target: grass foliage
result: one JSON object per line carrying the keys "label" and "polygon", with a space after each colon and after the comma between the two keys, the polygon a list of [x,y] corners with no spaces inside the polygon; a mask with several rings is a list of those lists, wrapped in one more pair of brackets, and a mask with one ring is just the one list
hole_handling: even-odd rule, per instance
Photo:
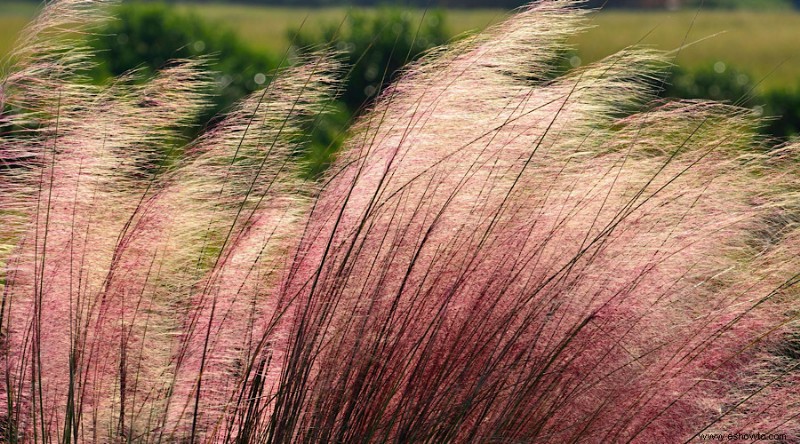
{"label": "grass foliage", "polygon": [[56,0],[27,29],[0,84],[3,134],[0,144],[0,212],[3,272],[0,336],[0,433],[4,442],[270,442],[672,443],[697,441],[703,433],[773,433],[791,442],[800,438],[800,362],[797,358],[800,229],[797,145],[771,146],[757,135],[761,121],[747,109],[702,100],[667,102],[658,99],[669,60],[666,54],[634,47],[552,78],[572,36],[587,26],[586,14],[571,0],[538,1],[483,33],[432,51],[408,67],[357,121],[336,160],[318,181],[304,180],[296,156],[308,135],[307,122],[328,113],[347,73],[330,53],[308,54],[241,101],[213,127],[185,147],[183,158],[165,164],[162,147],[210,105],[206,60],[175,59],[149,80],[134,70],[100,86],[86,78],[96,60],[79,38],[104,22],[104,0]]}

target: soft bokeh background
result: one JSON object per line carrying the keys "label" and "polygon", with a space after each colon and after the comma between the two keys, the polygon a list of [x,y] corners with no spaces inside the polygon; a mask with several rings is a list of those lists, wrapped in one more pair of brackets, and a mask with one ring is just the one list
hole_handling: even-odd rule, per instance
{"label": "soft bokeh background", "polygon": [[[346,87],[329,116],[308,123],[314,140],[306,152],[300,154],[310,178],[323,171],[345,136],[349,122],[377,95],[383,83],[392,79],[397,70],[424,51],[500,21],[524,1],[516,0],[422,0],[392,4],[368,0],[243,0],[239,2],[206,2],[196,1],[161,3],[125,1],[115,12],[116,19],[91,39],[99,50],[100,67],[90,74],[97,83],[136,67],[148,74],[175,57],[211,55],[217,78],[215,106],[196,124],[197,131],[246,93],[268,83],[273,69],[291,63],[310,49],[329,44],[341,51],[349,72]],[[800,0],[609,0],[603,10],[590,17],[591,28],[570,42],[575,49],[563,55],[563,70],[602,58],[630,45],[643,45],[666,50],[674,50],[677,58],[663,96],[722,100],[749,107],[769,118],[762,132],[779,140],[793,139],[800,131]],[[8,54],[20,30],[34,16],[41,3],[34,1],[3,1],[0,5],[0,57]],[[589,1],[586,7],[597,7],[603,1]]]}

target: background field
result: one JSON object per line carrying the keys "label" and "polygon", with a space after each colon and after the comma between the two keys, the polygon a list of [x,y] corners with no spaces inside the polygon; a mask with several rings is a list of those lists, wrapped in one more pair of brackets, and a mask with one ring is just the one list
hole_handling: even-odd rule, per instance
{"label": "background field", "polygon": [[[592,16],[590,22],[594,27],[572,41],[584,63],[595,60],[632,44],[642,44],[668,50],[677,49],[684,41],[688,43],[707,38],[682,51],[675,63],[687,68],[710,67],[719,61],[753,74],[755,82],[763,79],[760,90],[800,86],[800,48],[797,43],[800,39],[800,14],[790,11],[778,12],[720,11],[704,10],[700,12],[685,10],[677,12],[638,12],[616,11],[602,12]],[[221,5],[190,5],[179,7],[234,30],[253,48],[281,52],[288,46],[288,30],[302,26],[313,30],[321,24],[341,21],[348,10],[344,8],[328,8],[316,9]],[[18,32],[33,15],[36,8],[27,3],[0,3],[0,54],[5,54],[11,47]],[[448,31],[453,35],[480,29],[503,18],[508,13],[501,10],[451,10],[446,13]]]}
{"label": "background field", "polygon": [[4,3],[0,3],[0,56],[6,54],[12,47],[18,33],[34,14],[35,10],[30,4]]}

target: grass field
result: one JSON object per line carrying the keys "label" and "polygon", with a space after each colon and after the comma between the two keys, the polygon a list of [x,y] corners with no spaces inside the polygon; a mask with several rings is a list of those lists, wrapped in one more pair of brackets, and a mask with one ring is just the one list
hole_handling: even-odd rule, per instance
{"label": "grass field", "polygon": [[800,14],[794,12],[770,13],[707,11],[683,11],[676,13],[653,13],[613,12],[596,14],[591,21],[596,27],[574,40],[580,55],[588,60],[594,60],[630,45],[639,43],[667,50],[679,48],[684,40],[688,43],[697,42],[679,53],[676,63],[688,67],[703,65],[709,67],[720,61],[749,72],[767,88],[776,88],[800,86]]}
{"label": "grass field", "polygon": [[23,28],[33,15],[35,8],[29,4],[5,3],[0,3],[0,56],[4,55],[11,49],[19,31]]}
{"label": "grass field", "polygon": [[[800,86],[800,52],[797,43],[800,39],[800,14],[789,12],[702,11],[698,14],[694,11],[668,12],[629,12],[611,11],[595,14],[590,21],[593,28],[572,40],[583,62],[595,60],[630,45],[641,44],[668,50],[679,48],[684,41],[697,43],[681,51],[676,62],[686,67],[711,66],[720,61],[751,73],[757,81],[763,79],[762,87],[766,89]],[[303,9],[213,5],[182,5],[181,8],[235,30],[253,47],[282,53],[288,44],[287,31],[302,25],[312,28],[322,23],[340,22],[348,11],[344,8]],[[36,9],[29,4],[0,3],[0,54],[7,53],[18,32],[33,15]],[[500,10],[452,10],[447,13],[448,30],[454,35],[482,28],[503,18],[507,13]]]}

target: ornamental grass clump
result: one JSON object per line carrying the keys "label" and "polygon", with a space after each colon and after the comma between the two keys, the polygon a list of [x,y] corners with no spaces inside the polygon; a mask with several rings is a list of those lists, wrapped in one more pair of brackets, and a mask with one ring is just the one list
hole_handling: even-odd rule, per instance
{"label": "ornamental grass clump", "polygon": [[149,80],[134,71],[105,86],[93,86],[82,76],[94,62],[79,39],[103,18],[101,0],[58,0],[48,5],[24,36],[2,80],[3,124],[0,182],[3,254],[1,429],[4,442],[617,442],[668,443],[698,440],[707,433],[761,433],[798,439],[797,280],[800,248],[797,146],[772,147],[756,135],[760,121],[746,110],[710,101],[657,102],[667,55],[632,47],[597,63],[554,77],[567,38],[585,26],[584,14],[572,0],[540,1],[520,10],[504,23],[429,54],[409,67],[356,124],[334,164],[319,182],[304,181],[295,154],[302,149],[308,120],[328,110],[344,70],[327,54],[314,54],[280,73],[169,162],[164,147],[209,104],[204,60],[177,60]]}

